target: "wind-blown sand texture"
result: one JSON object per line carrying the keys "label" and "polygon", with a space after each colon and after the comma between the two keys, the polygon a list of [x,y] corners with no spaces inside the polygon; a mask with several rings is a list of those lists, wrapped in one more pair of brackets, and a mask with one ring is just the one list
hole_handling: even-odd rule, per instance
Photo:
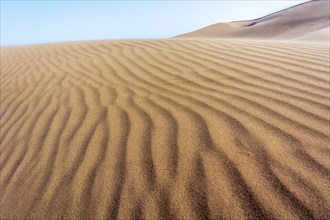
{"label": "wind-blown sand texture", "polygon": [[191,38],[206,38],[204,37],[212,38],[216,37],[229,38],[243,38],[266,39],[293,39],[303,37],[317,31],[318,33],[316,38],[307,37],[309,40],[313,39],[317,41],[321,40],[329,42],[329,29],[322,32],[319,31],[329,27],[330,9],[330,0],[313,0],[315,1],[310,1],[260,18],[252,20],[221,23],[215,24],[190,33],[180,35],[176,37]]}
{"label": "wind-blown sand texture", "polygon": [[329,44],[307,44],[303,42],[292,42],[204,39],[171,39],[167,40],[95,41],[10,47],[1,47],[1,160],[0,219],[114,219],[146,218],[151,219],[270,219],[329,219],[330,203],[329,180],[329,119]]}

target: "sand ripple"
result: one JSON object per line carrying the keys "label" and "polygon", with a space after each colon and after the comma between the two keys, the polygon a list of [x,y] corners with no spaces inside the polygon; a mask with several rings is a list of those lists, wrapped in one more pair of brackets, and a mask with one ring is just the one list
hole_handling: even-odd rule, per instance
{"label": "sand ripple", "polygon": [[0,156],[1,185],[0,192],[0,219],[32,218],[63,219],[130,219],[134,218],[159,219],[330,219],[329,162],[329,121],[330,91],[329,80],[329,45],[270,41],[199,39],[172,39],[170,40],[96,41],[1,48],[1,115]]}

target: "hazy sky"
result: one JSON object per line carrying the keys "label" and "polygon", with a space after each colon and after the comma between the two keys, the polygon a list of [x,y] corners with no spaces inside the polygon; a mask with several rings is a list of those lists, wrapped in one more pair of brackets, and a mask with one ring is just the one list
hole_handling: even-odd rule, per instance
{"label": "hazy sky", "polygon": [[1,0],[1,45],[11,45],[66,41],[104,39],[153,38],[165,38],[192,31],[215,23],[222,22],[257,18],[268,14],[306,1],[275,0],[239,1],[235,0],[201,1],[86,1],[73,1],[63,0],[45,1],[47,0],[29,1]]}

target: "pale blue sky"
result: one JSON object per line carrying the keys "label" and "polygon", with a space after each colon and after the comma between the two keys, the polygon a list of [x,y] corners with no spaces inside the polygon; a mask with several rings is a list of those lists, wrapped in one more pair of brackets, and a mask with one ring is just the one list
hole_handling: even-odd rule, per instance
{"label": "pale blue sky", "polygon": [[1,0],[1,45],[13,45],[82,40],[107,39],[157,38],[166,38],[195,30],[215,23],[222,22],[257,18],[268,14],[306,1],[275,0],[241,1],[226,1],[222,0],[216,1],[85,1],[62,1],[58,0],[50,1],[27,1]]}

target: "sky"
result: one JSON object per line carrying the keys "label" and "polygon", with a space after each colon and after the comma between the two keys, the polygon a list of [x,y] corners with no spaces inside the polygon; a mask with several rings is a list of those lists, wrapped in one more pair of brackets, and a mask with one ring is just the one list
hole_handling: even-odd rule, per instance
{"label": "sky", "polygon": [[0,45],[17,45],[69,41],[86,40],[109,39],[166,38],[193,31],[206,26],[221,22],[254,19],[307,1],[293,0],[261,0],[249,1],[247,0],[189,1],[83,1],[55,0],[51,1],[43,0],[31,1],[1,0],[1,34]]}

